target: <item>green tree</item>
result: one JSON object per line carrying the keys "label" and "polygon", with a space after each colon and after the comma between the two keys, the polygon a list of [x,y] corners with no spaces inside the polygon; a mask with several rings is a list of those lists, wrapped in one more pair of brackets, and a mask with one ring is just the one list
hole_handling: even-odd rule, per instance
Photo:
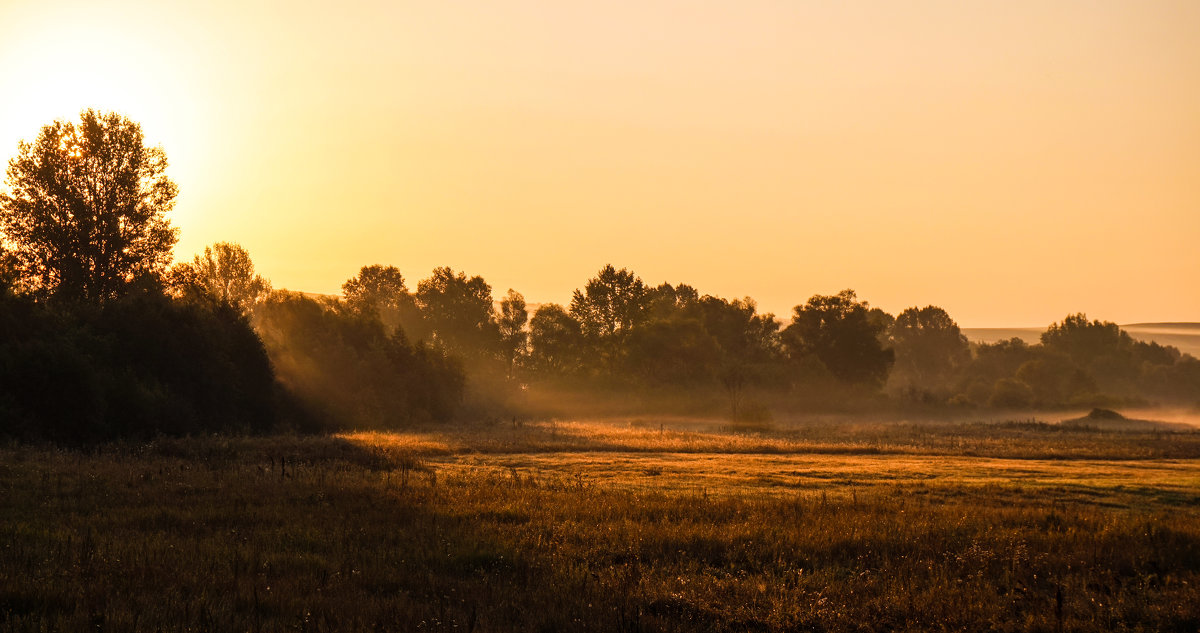
{"label": "green tree", "polygon": [[502,349],[506,362],[509,376],[512,377],[516,360],[526,354],[528,346],[529,335],[525,328],[529,318],[524,296],[510,288],[505,298],[500,302],[497,319],[502,345]]}
{"label": "green tree", "polygon": [[12,249],[22,286],[36,295],[92,303],[104,302],[124,294],[136,278],[160,276],[169,264],[177,233],[164,216],[173,206],[178,187],[164,174],[168,163],[162,149],[146,147],[140,125],[121,115],[85,110],[77,123],[60,120],[43,127],[34,143],[21,142],[7,169],[7,193],[0,195],[0,233]]}
{"label": "green tree", "polygon": [[852,384],[882,385],[894,360],[893,350],[884,348],[880,342],[887,321],[872,317],[868,303],[857,301],[855,291],[847,289],[834,296],[814,295],[806,304],[795,307],[792,322],[782,333],[782,341],[790,356],[797,360],[809,355],[817,358],[833,376],[844,382]]}
{"label": "green tree", "polygon": [[248,313],[271,292],[270,283],[255,272],[253,263],[247,251],[236,243],[220,242],[205,248],[204,253],[196,255],[191,262],[177,264],[171,271],[171,284],[184,292],[197,291],[233,306],[244,314]]}

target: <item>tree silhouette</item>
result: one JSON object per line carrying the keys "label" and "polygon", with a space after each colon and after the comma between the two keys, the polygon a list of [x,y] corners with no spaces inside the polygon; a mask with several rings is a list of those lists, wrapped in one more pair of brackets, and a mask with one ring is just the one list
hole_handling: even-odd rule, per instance
{"label": "tree silhouette", "polygon": [[663,283],[654,288],[647,289],[644,299],[644,315],[647,320],[659,319],[663,320],[672,318],[681,313],[685,313],[693,309],[700,300],[699,292],[693,287],[682,283],[677,286],[673,286],[668,283]]}
{"label": "tree silhouette", "polygon": [[1089,363],[1100,357],[1113,355],[1129,350],[1133,343],[1131,337],[1112,322],[1102,322],[1098,320],[1089,322],[1085,314],[1080,313],[1068,316],[1060,323],[1052,324],[1041,336],[1041,342],[1048,349],[1061,352],[1081,363]]}
{"label": "tree silhouette", "polygon": [[350,308],[364,314],[372,314],[378,317],[389,330],[401,328],[407,337],[413,340],[424,338],[428,334],[414,296],[410,293],[398,268],[394,266],[370,265],[361,267],[358,275],[347,280],[342,286],[343,294]]}
{"label": "tree silhouette", "polygon": [[642,280],[626,269],[617,270],[610,264],[602,268],[597,276],[588,281],[583,290],[575,290],[570,305],[570,314],[580,325],[590,350],[584,358],[587,363],[614,375],[620,370],[622,356],[627,350],[624,344],[631,329],[643,323],[647,317],[648,290]]}
{"label": "tree silhouette", "polygon": [[729,400],[731,417],[737,421],[742,412],[743,397],[746,388],[759,381],[770,372],[769,367],[778,359],[779,337],[779,324],[772,314],[758,314],[756,305],[752,298],[729,300],[707,295],[695,303],[695,309],[709,334],[717,341],[720,352],[716,372],[717,378],[726,391]]}
{"label": "tree silhouette", "polygon": [[702,384],[711,380],[720,352],[717,342],[704,328],[698,319],[677,317],[664,320],[656,320],[631,331],[625,343],[628,366],[631,375],[635,375],[650,384],[685,385]]}
{"label": "tree silhouette", "polygon": [[883,348],[880,339],[886,321],[870,314],[868,303],[857,301],[855,291],[847,289],[834,296],[814,295],[805,305],[795,306],[792,322],[782,333],[783,344],[793,359],[799,359],[807,355],[816,356],[833,376],[847,383],[879,385],[884,381],[894,359],[892,350]]}
{"label": "tree silhouette", "polygon": [[969,343],[958,326],[944,309],[934,306],[922,308],[911,307],[902,312],[895,320],[891,329],[895,359],[894,376],[910,388],[929,392],[946,388],[959,372],[971,359]]}
{"label": "tree silhouette", "polygon": [[493,302],[491,286],[478,276],[467,278],[463,272],[456,273],[448,267],[435,268],[430,278],[420,281],[416,295],[435,340],[447,349],[460,354],[477,357],[494,356],[499,344],[499,331],[493,317]]}
{"label": "tree silhouette", "polygon": [[77,123],[60,120],[43,127],[34,143],[20,142],[17,155],[8,165],[6,183],[10,191],[0,197],[0,231],[11,246],[22,285],[36,295],[98,304],[121,295],[138,276],[160,276],[171,259],[171,250],[178,237],[165,217],[177,194],[177,187],[164,173],[168,163],[162,149],[146,147],[140,125],[119,114],[85,110]]}
{"label": "tree silhouette", "polygon": [[193,261],[176,265],[171,271],[171,284],[184,292],[197,291],[233,306],[244,314],[248,313],[270,293],[271,287],[269,282],[254,272],[254,265],[247,251],[236,243],[220,242],[205,248],[204,253],[194,256]]}
{"label": "tree silhouette", "polygon": [[509,288],[507,295],[500,303],[497,321],[509,376],[511,377],[516,359],[524,355],[528,346],[528,334],[525,330],[525,326],[529,319],[526,303],[523,295]]}
{"label": "tree silhouette", "polygon": [[626,269],[617,270],[610,264],[601,269],[596,277],[588,281],[584,289],[574,291],[570,307],[571,315],[579,321],[586,335],[600,338],[609,337],[628,330],[642,320],[646,301],[647,289],[641,279]]}
{"label": "tree silhouette", "polygon": [[585,342],[580,323],[559,304],[542,304],[535,312],[530,323],[531,365],[538,371],[549,374],[566,374],[575,372],[580,368]]}

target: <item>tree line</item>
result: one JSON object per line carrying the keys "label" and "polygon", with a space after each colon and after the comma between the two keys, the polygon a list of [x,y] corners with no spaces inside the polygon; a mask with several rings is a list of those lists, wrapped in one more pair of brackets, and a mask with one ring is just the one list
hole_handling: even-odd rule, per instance
{"label": "tree line", "polygon": [[78,120],[49,124],[9,162],[0,207],[0,415],[4,434],[72,441],[130,435],[329,427],[388,428],[414,423],[537,413],[531,393],[597,393],[612,400],[652,394],[721,394],[710,408],[739,420],[763,419],[771,406],[822,407],[851,402],[954,407],[1048,407],[1200,402],[1200,362],[1174,348],[1134,340],[1115,325],[1072,314],[1043,333],[1040,343],[970,344],[945,309],[912,307],[894,316],[859,299],[853,290],[812,297],[795,307],[787,321],[759,312],[752,298],[728,299],[702,293],[686,283],[649,285],[631,271],[606,265],[574,292],[568,305],[542,304],[533,310],[514,289],[497,298],[486,280],[442,266],[411,288],[396,266],[366,265],[342,285],[342,297],[317,297],[274,290],[255,270],[250,255],[236,243],[217,243],[188,261],[170,265],[178,231],[165,219],[178,193],[162,150],[145,146],[140,126],[121,115],[88,110]]}
{"label": "tree line", "polygon": [[582,388],[724,391],[732,417],[743,415],[748,394],[792,395],[802,404],[821,401],[817,393],[837,399],[885,397],[894,403],[999,408],[1110,406],[1161,403],[1193,405],[1200,401],[1200,361],[1172,347],[1133,339],[1115,324],[1073,314],[1050,326],[1033,345],[1016,338],[991,344],[971,344],[947,311],[937,306],[911,307],[894,316],[859,299],[853,290],[814,296],[794,307],[788,322],[758,311],[752,298],[728,299],[701,293],[688,284],[650,286],[631,271],[606,265],[574,293],[569,305],[541,304],[529,315],[523,296],[512,290],[495,303],[487,282],[442,267],[410,293],[396,267],[366,266],[343,286],[346,304],[363,314],[374,314],[397,333],[428,342],[466,360],[476,372],[491,369],[527,386],[552,385]]}

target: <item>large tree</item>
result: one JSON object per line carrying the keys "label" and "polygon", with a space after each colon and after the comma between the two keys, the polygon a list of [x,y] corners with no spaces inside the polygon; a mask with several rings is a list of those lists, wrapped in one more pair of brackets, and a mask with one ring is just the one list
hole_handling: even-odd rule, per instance
{"label": "large tree", "polygon": [[926,392],[932,392],[946,389],[971,359],[969,343],[957,324],[944,309],[933,305],[922,308],[911,307],[902,312],[895,320],[891,329],[895,358],[894,379],[908,388]]}
{"label": "large tree", "polygon": [[140,125],[120,114],[84,110],[78,122],[59,120],[42,128],[35,142],[19,142],[18,155],[8,163],[6,183],[9,191],[0,196],[0,232],[13,253],[22,287],[38,295],[98,304],[121,295],[139,277],[160,275],[169,263],[177,235],[164,215],[172,209],[178,187],[164,174],[168,163],[162,149],[146,146]]}
{"label": "large tree", "polygon": [[831,296],[814,295],[805,305],[796,306],[791,324],[782,333],[782,342],[793,359],[815,356],[835,378],[851,384],[880,385],[886,378],[894,359],[892,350],[884,348],[879,339],[887,326],[886,320],[872,315],[868,304],[857,300],[855,292],[848,289]]}
{"label": "large tree", "polygon": [[480,357],[493,356],[500,346],[500,333],[493,316],[493,297],[490,285],[480,276],[468,277],[462,272],[456,273],[447,266],[435,269],[429,278],[419,282],[416,295],[435,340],[448,350],[470,357]]}

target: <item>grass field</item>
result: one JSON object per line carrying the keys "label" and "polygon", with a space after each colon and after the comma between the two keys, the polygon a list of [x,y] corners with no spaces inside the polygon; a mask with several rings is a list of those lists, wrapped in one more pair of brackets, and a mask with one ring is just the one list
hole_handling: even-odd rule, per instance
{"label": "grass field", "polygon": [[1170,428],[1103,431],[1041,423],[938,423],[815,421],[740,433],[704,419],[646,418],[459,427],[388,434],[358,433],[332,437],[201,438],[112,445],[88,452],[9,445],[0,456],[0,630],[183,631],[908,631],[943,630],[1051,631],[1200,630],[1200,433]]}

